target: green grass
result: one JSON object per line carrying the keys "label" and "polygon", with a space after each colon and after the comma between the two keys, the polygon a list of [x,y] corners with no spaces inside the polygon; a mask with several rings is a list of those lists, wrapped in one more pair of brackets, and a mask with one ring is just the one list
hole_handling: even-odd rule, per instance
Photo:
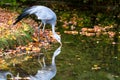
{"label": "green grass", "polygon": [[23,24],[23,27],[22,27],[18,29],[16,29],[16,31],[6,34],[6,36],[3,32],[4,36],[3,34],[1,38],[0,36],[0,48],[3,49],[13,49],[17,46],[21,45],[25,45],[29,42],[32,41],[32,37],[33,29],[29,26],[27,24]]}

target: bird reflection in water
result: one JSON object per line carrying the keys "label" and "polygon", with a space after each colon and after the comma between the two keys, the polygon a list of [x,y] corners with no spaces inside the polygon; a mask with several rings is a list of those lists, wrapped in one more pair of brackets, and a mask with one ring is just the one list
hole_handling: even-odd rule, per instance
{"label": "bird reflection in water", "polygon": [[44,56],[43,59],[43,66],[41,62],[40,64],[42,65],[42,69],[40,70],[38,70],[37,74],[34,76],[30,76],[30,80],[51,80],[56,74],[56,70],[57,72],[55,61],[55,57],[60,54],[61,50],[61,46],[58,48],[57,48],[53,54],[52,58],[52,62],[50,66],[46,66],[44,59]]}
{"label": "bird reflection in water", "polygon": [[7,71],[0,71],[0,80],[7,80],[7,76],[10,75],[13,79],[13,77],[12,73],[11,73]]}

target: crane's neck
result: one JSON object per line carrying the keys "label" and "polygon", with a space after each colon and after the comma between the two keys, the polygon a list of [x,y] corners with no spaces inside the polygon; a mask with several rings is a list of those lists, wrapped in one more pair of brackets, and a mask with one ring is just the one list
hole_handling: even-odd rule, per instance
{"label": "crane's neck", "polygon": [[56,34],[55,29],[55,25],[52,25],[52,29],[53,35]]}
{"label": "crane's neck", "polygon": [[57,57],[53,55],[52,60],[52,65],[56,65],[55,62],[55,57]]}
{"label": "crane's neck", "polygon": [[55,39],[62,45],[61,41],[61,37],[55,32],[55,24],[53,24],[52,27],[52,32]]}
{"label": "crane's neck", "polygon": [[55,25],[52,25],[52,32],[55,39],[59,42],[58,39],[57,35],[58,36],[59,36],[55,31]]}

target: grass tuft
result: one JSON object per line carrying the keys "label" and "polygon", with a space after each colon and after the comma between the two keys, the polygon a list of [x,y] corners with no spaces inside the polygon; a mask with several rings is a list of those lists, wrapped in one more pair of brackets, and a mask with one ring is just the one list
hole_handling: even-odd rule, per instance
{"label": "grass tuft", "polygon": [[32,41],[32,34],[30,33],[33,33],[33,29],[29,26],[27,24],[23,23],[22,25],[23,26],[16,29],[15,28],[13,32],[12,28],[11,30],[9,29],[4,32],[6,33],[2,32],[2,34],[0,38],[0,48],[3,49],[8,49],[15,48],[15,47],[20,45],[24,45],[31,41]]}

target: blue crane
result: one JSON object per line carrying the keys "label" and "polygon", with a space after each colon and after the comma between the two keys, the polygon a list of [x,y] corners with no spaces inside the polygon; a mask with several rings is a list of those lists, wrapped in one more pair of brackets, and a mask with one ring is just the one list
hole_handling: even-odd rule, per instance
{"label": "blue crane", "polygon": [[44,32],[45,26],[46,24],[50,24],[52,27],[52,32],[55,39],[61,44],[63,44],[61,42],[61,38],[55,31],[55,27],[57,18],[55,13],[49,8],[45,6],[33,6],[28,8],[24,10],[23,9],[23,13],[19,15],[16,19],[16,21],[12,24],[14,25],[28,15],[34,14],[35,15],[36,15],[38,20],[41,20],[41,24],[39,24],[38,29],[40,32],[40,28],[42,25],[43,23],[43,27],[42,31]]}
{"label": "blue crane", "polygon": [[[56,64],[55,64],[55,57],[58,56],[60,53],[61,52],[61,46],[56,49],[52,57],[52,62],[50,66],[46,66],[46,65],[43,59],[43,65],[42,65],[42,69],[41,70],[38,70],[37,74],[35,76],[30,76],[30,80],[51,80],[56,75],[56,71],[58,70],[56,69]],[[41,62],[40,64],[42,64]],[[44,58],[43,58],[44,59]]]}

